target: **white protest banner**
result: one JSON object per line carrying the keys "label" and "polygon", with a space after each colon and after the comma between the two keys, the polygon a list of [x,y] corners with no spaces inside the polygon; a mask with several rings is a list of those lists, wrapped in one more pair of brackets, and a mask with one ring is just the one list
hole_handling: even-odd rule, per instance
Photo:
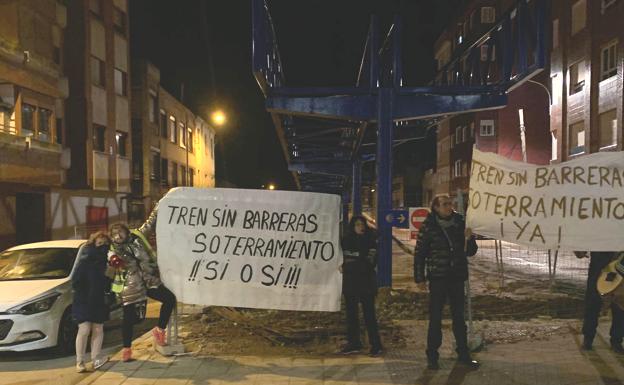
{"label": "white protest banner", "polygon": [[624,152],[603,152],[580,157],[564,163],[546,166],[539,166],[513,161],[491,153],[484,153],[474,149],[470,177],[469,206],[466,225],[478,234],[541,249],[587,250],[596,251],[619,251],[624,249]]}
{"label": "white protest banner", "polygon": [[179,301],[191,304],[289,310],[322,311],[339,311],[342,280],[339,268],[343,261],[339,238],[340,197],[336,195],[300,192],[233,189],[210,189],[185,187],[171,190],[159,203],[157,226],[158,263],[164,284],[176,295]]}

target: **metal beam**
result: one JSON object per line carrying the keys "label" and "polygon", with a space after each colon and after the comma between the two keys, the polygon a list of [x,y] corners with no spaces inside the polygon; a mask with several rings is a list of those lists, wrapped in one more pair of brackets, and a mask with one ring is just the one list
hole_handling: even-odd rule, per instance
{"label": "metal beam", "polygon": [[368,95],[355,95],[354,96],[294,97],[271,96],[266,99],[266,108],[269,112],[305,116],[320,116],[328,118],[353,120],[362,121],[372,119],[375,103],[375,97]]}

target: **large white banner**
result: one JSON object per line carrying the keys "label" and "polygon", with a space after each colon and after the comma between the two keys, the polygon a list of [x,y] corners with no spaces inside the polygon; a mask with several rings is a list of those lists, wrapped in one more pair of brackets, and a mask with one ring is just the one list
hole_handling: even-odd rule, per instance
{"label": "large white banner", "polygon": [[177,188],[170,191],[159,203],[157,226],[158,263],[164,284],[176,295],[178,300],[190,304],[289,310],[326,311],[339,311],[342,279],[339,269],[343,259],[339,236],[340,196],[316,193],[233,189]]}
{"label": "large white banner", "polygon": [[474,149],[470,177],[469,207],[467,214],[467,224],[475,233],[490,237],[541,249],[608,251],[619,251],[624,249],[624,152],[603,152],[580,157],[564,163],[547,166],[537,166],[509,160],[492,153],[484,153]]}

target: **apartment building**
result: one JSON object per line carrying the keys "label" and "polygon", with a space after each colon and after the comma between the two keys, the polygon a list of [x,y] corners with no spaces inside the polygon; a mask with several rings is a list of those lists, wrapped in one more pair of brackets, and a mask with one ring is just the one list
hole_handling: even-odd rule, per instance
{"label": "apartment building", "polygon": [[63,215],[56,216],[52,228],[52,237],[84,236],[93,231],[106,228],[113,222],[127,220],[127,205],[131,191],[130,181],[131,175],[130,90],[129,25],[127,0],[74,0],[67,3],[68,16],[65,47],[65,70],[69,79],[70,91],[65,110],[67,135],[66,142],[71,151],[71,161],[65,189],[53,192],[51,199],[53,207],[63,207]]}
{"label": "apartment building", "polygon": [[[535,164],[548,164],[551,159],[551,142],[549,110],[550,99],[549,80],[550,69],[548,68],[508,92],[508,105],[503,109],[464,113],[446,117],[438,123],[437,136],[436,166],[425,174],[423,192],[427,204],[435,195],[444,193],[455,197],[459,192],[467,199],[470,166],[473,146],[484,152],[493,152],[514,160],[523,161],[520,127],[522,118],[526,132],[526,161]],[[434,84],[441,85],[447,84],[449,76],[468,76],[462,73],[466,67],[466,56],[461,60],[459,71],[452,73],[446,70],[446,66],[497,24],[500,16],[516,5],[516,1],[472,0],[458,14],[457,18],[448,26],[435,43],[434,48],[438,71]],[[493,49],[484,44],[481,48],[481,62],[495,68],[499,59]],[[496,72],[492,71],[491,81],[495,81]],[[512,11],[511,17],[516,17]]]}
{"label": "apartment building", "polygon": [[624,16],[624,2],[620,0],[576,0],[570,1],[554,0],[552,12],[552,45],[550,79],[553,98],[550,125],[553,137],[552,148],[552,158],[554,162],[563,162],[585,154],[603,151],[622,151],[622,113],[623,71],[622,48],[624,33],[621,23]]}
{"label": "apartment building", "polygon": [[64,121],[64,105],[69,92],[67,79],[63,74],[63,51],[67,12],[65,6],[55,0],[32,0],[28,1],[0,1],[0,218],[0,250],[18,243],[39,241],[49,238],[54,209],[50,201],[51,191],[62,187],[66,180],[66,171],[70,165],[69,151],[65,150],[66,136]]}
{"label": "apartment building", "polygon": [[215,187],[215,159],[214,155],[215,135],[214,129],[168,92],[160,84],[160,72],[154,65],[145,61],[137,61],[133,66],[132,134],[133,138],[133,176],[132,187],[133,197],[131,205],[131,220],[141,220],[164,194],[171,188],[180,186]]}

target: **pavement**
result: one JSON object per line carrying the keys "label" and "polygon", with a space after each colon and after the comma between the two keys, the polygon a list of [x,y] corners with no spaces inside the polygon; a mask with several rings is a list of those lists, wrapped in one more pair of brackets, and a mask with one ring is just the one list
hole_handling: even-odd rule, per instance
{"label": "pavement", "polygon": [[[198,357],[190,356],[164,357],[152,350],[150,337],[147,333],[135,342],[136,360],[128,364],[121,361],[118,352],[102,370],[83,375],[79,385],[202,385],[247,384],[294,385],[315,384],[332,385],[361,384],[365,385],[418,384],[428,385],[441,384],[516,384],[565,385],[624,384],[624,356],[617,355],[609,349],[607,335],[606,322],[600,327],[593,351],[585,352],[580,349],[580,338],[574,330],[542,340],[487,346],[474,356],[483,363],[479,370],[469,370],[456,363],[452,348],[452,334],[447,323],[441,352],[440,371],[427,371],[424,356],[426,322],[420,322],[416,330],[419,337],[413,349],[389,350],[383,357],[373,358],[363,355],[314,357],[310,356],[274,356],[226,355]],[[0,382],[14,385],[58,383],[50,379],[39,382]]]}

